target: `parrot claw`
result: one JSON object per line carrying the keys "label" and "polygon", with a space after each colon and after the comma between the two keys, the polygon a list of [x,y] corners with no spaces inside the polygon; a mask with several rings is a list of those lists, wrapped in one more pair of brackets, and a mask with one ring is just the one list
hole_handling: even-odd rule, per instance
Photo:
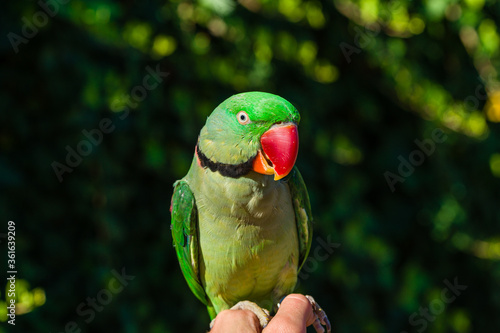
{"label": "parrot claw", "polygon": [[316,319],[313,325],[317,333],[321,333],[325,332],[323,326],[326,326],[326,329],[327,333],[331,333],[331,325],[326,315],[326,314],[319,304],[317,303],[316,302],[312,296],[306,295],[305,297],[308,299],[312,306],[314,314],[316,315]]}
{"label": "parrot claw", "polygon": [[250,301],[240,301],[230,309],[233,310],[248,310],[254,313],[257,317],[259,321],[262,328],[265,328],[271,319],[269,311],[266,309],[262,308],[255,303]]}
{"label": "parrot claw", "polygon": [[[255,314],[257,317],[262,328],[265,328],[269,322],[271,318],[269,311],[266,309],[262,308],[255,303],[250,301],[240,301],[229,310],[248,310]],[[211,321],[210,326],[210,330],[212,329],[215,323],[216,318]]]}

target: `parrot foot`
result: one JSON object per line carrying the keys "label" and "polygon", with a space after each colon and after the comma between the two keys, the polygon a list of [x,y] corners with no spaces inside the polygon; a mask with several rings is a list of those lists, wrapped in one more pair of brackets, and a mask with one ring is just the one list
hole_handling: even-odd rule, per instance
{"label": "parrot foot", "polygon": [[233,310],[248,310],[254,313],[257,317],[259,321],[262,328],[265,328],[271,319],[269,311],[266,309],[262,308],[255,303],[250,301],[240,301],[230,309]]}
{"label": "parrot foot", "polygon": [[[240,301],[229,310],[248,310],[255,314],[257,317],[262,328],[265,328],[271,319],[269,311],[266,309],[262,308],[255,303],[250,301]],[[210,329],[212,329],[214,325],[216,318],[211,321],[210,325]]]}
{"label": "parrot foot", "polygon": [[331,333],[331,325],[328,319],[326,314],[319,304],[317,303],[316,302],[312,296],[306,295],[305,297],[308,299],[312,306],[314,314],[316,315],[316,319],[313,325],[317,333],[322,333],[325,331],[323,327],[324,326],[326,326],[326,329],[327,333]]}
{"label": "parrot foot", "polygon": [[[240,301],[229,310],[248,310],[255,314],[257,317],[262,328],[265,328],[271,319],[269,311],[266,309],[262,308],[255,303],[250,301]],[[216,318],[211,321],[210,326],[210,330],[212,329],[215,323]]]}

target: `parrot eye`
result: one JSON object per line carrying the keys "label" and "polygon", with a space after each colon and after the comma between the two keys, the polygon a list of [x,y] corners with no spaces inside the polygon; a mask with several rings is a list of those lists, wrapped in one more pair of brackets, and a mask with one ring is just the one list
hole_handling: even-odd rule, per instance
{"label": "parrot eye", "polygon": [[250,121],[249,117],[247,113],[243,111],[240,111],[237,115],[238,122],[243,125],[245,125],[249,123]]}

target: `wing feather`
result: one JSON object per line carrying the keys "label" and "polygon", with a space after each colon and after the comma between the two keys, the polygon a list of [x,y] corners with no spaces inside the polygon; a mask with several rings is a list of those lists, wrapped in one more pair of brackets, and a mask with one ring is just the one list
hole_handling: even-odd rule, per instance
{"label": "wing feather", "polygon": [[308,192],[302,177],[297,167],[294,167],[287,181],[290,191],[296,219],[298,237],[299,239],[299,265],[298,270],[299,272],[308,256],[311,247],[312,239],[312,225],[313,221],[312,214]]}
{"label": "wing feather", "polygon": [[206,305],[208,304],[207,296],[200,281],[199,268],[198,217],[195,198],[187,182],[183,180],[175,182],[171,206],[171,227],[174,245],[180,266],[183,274],[191,290],[198,299]]}

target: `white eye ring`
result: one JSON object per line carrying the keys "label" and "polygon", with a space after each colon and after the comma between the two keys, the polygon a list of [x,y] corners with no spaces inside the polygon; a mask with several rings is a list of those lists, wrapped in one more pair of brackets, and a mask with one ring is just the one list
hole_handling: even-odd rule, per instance
{"label": "white eye ring", "polygon": [[237,119],[240,124],[245,125],[251,122],[250,121],[248,114],[244,111],[239,111],[237,115]]}

